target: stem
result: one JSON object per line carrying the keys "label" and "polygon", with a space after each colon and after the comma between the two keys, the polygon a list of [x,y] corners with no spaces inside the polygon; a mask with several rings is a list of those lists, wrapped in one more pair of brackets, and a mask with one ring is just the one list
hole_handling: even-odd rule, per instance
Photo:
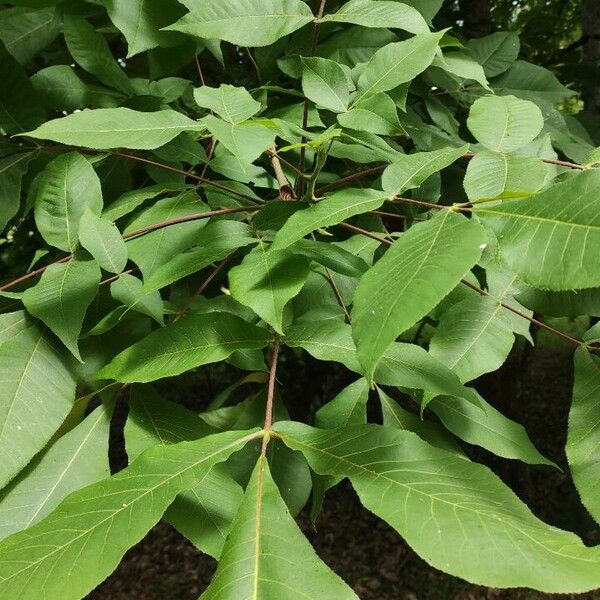
{"label": "stem", "polygon": [[202,184],[211,186],[231,194],[251,201],[256,204],[256,198],[225,186],[207,179],[204,176],[182,170],[163,163],[141,157],[120,152],[113,152],[110,154],[117,156],[161,168],[190,178]]}
{"label": "stem", "polygon": [[[590,350],[597,350],[600,348],[590,347],[588,343],[572,337],[550,326],[543,322],[528,315],[522,311],[502,301],[499,301],[502,307],[527,320],[539,327],[544,329],[552,334],[565,340],[571,344],[578,347],[582,346],[586,347]],[[380,242],[387,245],[393,245],[390,241],[374,234],[368,231],[347,223],[343,222],[338,225],[346,229],[350,230]],[[462,279],[461,283],[483,296],[490,297],[494,297],[492,294],[470,283],[469,281]]]}
{"label": "stem", "polygon": [[437,210],[455,210],[461,212],[471,212],[471,209],[463,205],[456,205],[452,207],[445,205],[440,205],[428,202],[413,199],[400,196],[395,196],[394,201],[413,205],[425,208]]}
{"label": "stem", "polygon": [[[500,305],[504,308],[540,327],[564,339],[573,345],[578,346],[584,346],[586,343],[570,336],[556,329],[533,317],[531,317],[522,311],[500,300]],[[466,280],[461,280],[461,283],[483,296],[492,297],[492,294],[474,285]]]}
{"label": "stem", "polygon": [[7,283],[0,287],[0,291],[3,291],[15,286],[19,283],[26,281],[41,274],[50,266],[54,264],[58,264],[66,262],[72,258],[72,255],[68,255],[54,262],[23,275]]}
{"label": "stem", "polygon": [[174,320],[175,321],[179,320],[189,309],[208,286],[230,261],[233,254],[232,253],[217,265],[188,301],[178,312]]}
{"label": "stem", "polygon": [[198,58],[198,54],[195,57],[195,63],[201,85],[204,86],[205,82],[202,69]]}
{"label": "stem", "polygon": [[[584,166],[579,164],[567,161],[555,159],[544,158],[540,158],[541,161],[545,163],[560,166],[567,168],[579,170],[585,170]],[[477,154],[472,152],[466,152],[463,156],[469,159],[474,157]]]}
{"label": "stem", "polygon": [[330,190],[335,189],[342,186],[347,183],[373,175],[383,172],[388,165],[382,165],[358,172],[335,181],[322,187],[317,190],[317,194],[321,195]]}
{"label": "stem", "polygon": [[[381,165],[358,172],[335,181],[320,188],[317,192],[319,195],[342,186],[347,183],[365,178],[369,176],[378,174],[385,170],[388,165]],[[552,164],[572,169],[581,170],[586,168],[582,165],[566,161],[554,159],[541,158],[541,161],[548,164]],[[471,152],[467,152],[463,157],[469,159],[475,156],[475,153]]]}
{"label": "stem", "polygon": [[130,274],[138,269],[132,268],[131,268],[101,281],[99,285],[104,285],[109,284],[115,281],[121,277],[122,275],[129,274]]}
{"label": "stem", "polygon": [[257,77],[258,83],[261,84],[262,82],[261,74],[260,69],[249,47],[246,48],[246,53],[252,65],[255,70]]}
{"label": "stem", "polygon": [[266,457],[266,451],[269,441],[269,434],[272,426],[273,418],[273,413],[274,397],[276,374],[278,362],[280,346],[280,341],[278,336],[276,336],[274,342],[267,391],[267,396],[265,412],[265,416],[263,430],[263,439],[261,451],[261,456]]}
{"label": "stem", "polygon": [[[320,4],[315,19],[309,55],[311,58],[315,54],[317,46],[320,27],[320,23],[319,21],[323,16],[326,0],[320,0]],[[302,145],[300,151],[299,171],[304,173],[305,169],[305,160],[306,148],[305,146],[307,139],[303,136],[301,140]],[[307,97],[304,100],[302,124],[302,129],[306,130],[308,124],[309,108],[309,101]],[[300,177],[297,181],[297,189],[298,195],[302,196],[304,192],[304,180]]]}
{"label": "stem", "polygon": [[281,166],[280,158],[278,157],[275,145],[270,146],[266,152],[270,157],[273,170],[279,186],[279,199],[286,201],[295,200],[296,196],[294,191],[289,182]]}
{"label": "stem", "polygon": [[145,227],[135,230],[123,235],[123,239],[127,240],[144,235],[153,231],[173,225],[212,217],[243,212],[253,212],[262,209],[262,206],[253,206],[237,207],[217,209],[199,213],[195,213],[149,225]]}

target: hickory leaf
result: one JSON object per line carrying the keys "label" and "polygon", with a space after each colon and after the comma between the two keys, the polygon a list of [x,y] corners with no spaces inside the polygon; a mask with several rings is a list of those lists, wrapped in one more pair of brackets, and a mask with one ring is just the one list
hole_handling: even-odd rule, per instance
{"label": "hickory leaf", "polygon": [[[0,378],[3,384],[0,390],[0,451],[0,485],[4,486],[15,475],[45,446],[69,412],[75,397],[75,381],[64,359],[48,336],[39,328],[34,325],[26,328],[19,334],[0,345]],[[38,415],[36,419],[29,418],[33,414]],[[50,396],[53,402],[47,402]]]}
{"label": "hickory leaf", "polygon": [[421,33],[406,41],[389,44],[376,52],[360,75],[357,86],[359,98],[394,89],[403,83],[410,81],[427,68],[433,60],[443,33]]}
{"label": "hickory leaf", "polygon": [[[200,549],[218,559],[222,550],[226,537],[243,495],[243,490],[239,484],[235,482],[225,465],[215,465],[202,482],[190,489],[179,494],[165,514],[165,518]],[[125,440],[127,453],[131,461],[147,449],[158,444],[167,445],[184,441],[193,441],[215,432],[195,413],[175,403],[165,400],[149,386],[135,386],[130,401],[130,410],[125,428]]]}
{"label": "hickory leaf", "polygon": [[405,4],[388,0],[351,0],[344,4],[334,13],[328,14],[321,19],[322,22],[334,22],[351,23],[367,27],[380,28],[399,28],[415,34],[429,33],[429,28],[425,20],[419,12],[414,8]]}
{"label": "hickory leaf", "polygon": [[471,107],[467,123],[470,130],[478,141],[488,149],[498,152],[512,152],[524,146],[530,142],[541,132],[544,122],[540,109],[532,102],[509,95],[507,96],[486,96],[477,100]]}
{"label": "hickory leaf", "polygon": [[159,329],[119,354],[97,374],[99,379],[113,379],[125,383],[153,381],[165,377],[177,375],[193,368],[228,358],[235,350],[248,349],[261,349],[269,343],[270,336],[267,330],[251,324],[231,314],[223,313],[196,314],[192,313],[165,328]]}
{"label": "hickory leaf", "polygon": [[[320,430],[298,423],[276,423],[275,430],[291,448],[302,451],[315,471],[321,474],[349,477],[364,507],[382,518],[398,531],[419,554],[431,564],[468,578],[471,582],[489,586],[517,585],[533,587],[548,592],[571,590],[585,591],[600,586],[600,577],[597,567],[600,556],[598,548],[588,548],[573,534],[550,526],[535,517],[523,503],[487,468],[430,445],[411,433],[372,425],[360,425],[335,432]],[[448,536],[460,541],[463,552],[447,552],[443,539]]]}
{"label": "hickory leaf", "polygon": [[301,239],[306,235],[318,229],[339,223],[349,217],[379,208],[388,199],[384,193],[373,189],[348,189],[333,193],[317,203],[310,206],[291,215],[275,236],[272,247],[273,250],[280,250]]}
{"label": "hickory leaf", "polygon": [[305,96],[314,102],[319,107],[338,113],[346,111],[350,97],[347,77],[341,66],[334,61],[316,57],[302,57],[302,85]]}
{"label": "hickory leaf", "polygon": [[110,472],[108,461],[108,441],[111,412],[108,408],[100,406],[73,429],[58,440],[14,479],[2,494],[0,502],[0,539],[31,526],[49,514],[70,493],[109,476]]}
{"label": "hickory leaf", "polygon": [[600,272],[596,267],[597,248],[600,243],[600,203],[596,191],[600,181],[600,170],[590,170],[573,175],[566,180],[554,185],[540,193],[522,200],[504,202],[496,206],[481,205],[473,209],[483,224],[492,228],[498,239],[500,257],[505,264],[527,283],[539,288],[559,291],[600,286]]}
{"label": "hickory leaf", "polygon": [[485,238],[483,230],[479,225],[450,210],[439,211],[430,221],[414,225],[393,244],[386,253],[361,279],[354,296],[353,319],[353,335],[357,345],[357,356],[365,370],[365,376],[371,382],[378,361],[394,339],[423,317],[454,288],[479,258]]}
{"label": "hickory leaf", "polygon": [[208,589],[200,596],[204,600],[225,600],[241,598],[255,598],[291,600],[302,596],[315,597],[320,595],[333,600],[350,600],[358,598],[351,589],[321,561],[292,518],[272,478],[266,459],[261,456],[257,463],[232,526],[232,531],[224,547],[219,567]]}
{"label": "hickory leaf", "polygon": [[382,185],[384,190],[395,195],[420,186],[432,175],[452,164],[466,153],[468,149],[468,145],[457,148],[447,148],[430,152],[419,152],[400,157],[385,169],[382,176]]}
{"label": "hickory leaf", "polygon": [[103,269],[113,273],[119,273],[124,269],[127,262],[127,247],[117,227],[112,223],[96,215],[88,207],[82,216],[79,225],[79,240],[81,244],[96,260]]}
{"label": "hickory leaf", "polygon": [[232,297],[250,308],[279,333],[283,333],[283,311],[289,300],[298,294],[308,276],[309,266],[307,259],[302,256],[296,255],[288,250],[272,250],[264,243],[260,242],[244,259],[239,265],[230,270],[229,275],[230,290]]}
{"label": "hickory leaf", "polygon": [[46,242],[62,250],[73,252],[79,244],[78,234],[82,217],[87,210],[96,216],[101,212],[103,203],[100,181],[89,161],[80,154],[75,152],[60,155],[47,165],[39,180],[34,208],[36,224]]}
{"label": "hickory leaf", "polygon": [[23,302],[28,312],[42,321],[51,329],[77,359],[81,360],[78,345],[78,341],[86,311],[97,293],[101,275],[97,261],[82,257],[72,259],[66,262],[51,265],[46,269],[38,283],[27,290],[23,296]]}
{"label": "hickory leaf", "polygon": [[86,110],[46,122],[36,129],[25,134],[29,137],[38,139],[51,140],[64,144],[100,149],[122,148],[143,149],[154,149],[169,142],[183,131],[202,131],[204,126],[179,112],[169,109],[146,113],[120,107],[102,109]]}
{"label": "hickory leaf", "polygon": [[[18,597],[25,599],[33,599],[44,593],[72,600],[82,598],[107,576],[116,566],[126,550],[140,540],[151,527],[155,525],[178,493],[201,482],[215,465],[226,460],[231,453],[242,448],[255,434],[244,432],[225,432],[196,441],[150,448],[131,465],[116,475],[71,494],[47,517],[24,532],[15,534],[0,542],[0,598]],[[107,541],[102,552],[98,553],[96,546],[89,542],[97,537]]]}
{"label": "hickory leaf", "polygon": [[242,46],[266,46],[302,27],[314,19],[308,4],[300,0],[238,0],[235,4],[224,3],[219,0],[183,0],[183,4],[191,11],[167,29],[184,32],[202,38],[218,39]]}
{"label": "hickory leaf", "polygon": [[565,450],[573,478],[583,503],[596,521],[600,521],[600,503],[597,492],[600,479],[600,473],[598,461],[598,452],[600,437],[597,381],[600,370],[600,360],[585,348],[578,348],[575,353],[574,363],[575,367],[575,377],[572,403],[569,414],[568,437]]}

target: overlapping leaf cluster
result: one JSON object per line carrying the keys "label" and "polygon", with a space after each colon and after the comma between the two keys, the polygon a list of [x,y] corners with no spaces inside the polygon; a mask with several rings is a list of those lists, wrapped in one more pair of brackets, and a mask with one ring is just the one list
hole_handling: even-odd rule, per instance
{"label": "overlapping leaf cluster", "polygon": [[[3,247],[0,298],[0,599],[82,598],[112,572],[126,551],[163,517],[220,564],[204,599],[357,598],[351,589],[320,560],[293,520],[310,498],[315,519],[328,489],[348,477],[364,506],[390,524],[431,565],[475,583],[497,587],[527,587],[550,592],[578,592],[600,587],[600,549],[539,520],[494,473],[466,457],[463,442],[539,468],[558,468],[535,448],[524,428],[498,411],[477,392],[473,380],[502,366],[518,337],[533,343],[532,322],[575,344],[575,381],[566,452],[572,476],[589,514],[600,521],[600,369],[597,325],[578,341],[532,316],[600,316],[600,157],[583,125],[556,108],[574,95],[550,71],[519,59],[519,39],[511,32],[466,41],[434,26],[440,2],[369,0],[305,2],[301,0],[16,0],[0,11],[0,227]],[[276,378],[280,355],[305,352],[320,360],[340,363],[357,378],[315,414],[313,426],[290,421]],[[199,414],[158,393],[151,382],[183,375],[221,361],[240,377]],[[109,477],[109,424],[116,399],[125,397],[130,408],[124,430],[129,466]],[[384,424],[366,423],[369,392],[380,404]],[[255,389],[241,403],[235,389]]]}

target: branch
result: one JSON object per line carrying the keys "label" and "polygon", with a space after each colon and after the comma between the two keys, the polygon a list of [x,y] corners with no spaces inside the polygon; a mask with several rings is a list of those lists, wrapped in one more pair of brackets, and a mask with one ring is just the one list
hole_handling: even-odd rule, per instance
{"label": "branch", "polygon": [[[212,217],[241,212],[253,212],[261,209],[263,206],[249,206],[245,207],[238,207],[218,209],[184,216],[160,222],[135,230],[123,235],[124,240],[128,240],[136,237],[140,237],[148,233],[173,225]],[[0,287],[0,291],[4,291],[13,287],[19,283],[26,281],[43,273],[49,266],[66,262],[72,259],[74,255],[70,254],[59,259],[49,264],[8,282]]]}
{"label": "branch", "polygon": [[280,159],[277,154],[276,146],[274,145],[268,148],[266,152],[270,158],[273,170],[279,186],[279,199],[285,201],[296,200],[296,195],[282,169]]}
{"label": "branch", "polygon": [[348,176],[337,180],[318,189],[316,194],[321,195],[328,191],[342,186],[347,183],[367,177],[371,175],[379,174],[386,169],[388,165],[382,165],[380,166],[374,167]]}
{"label": "branch", "polygon": [[266,456],[266,451],[269,440],[269,434],[272,426],[273,418],[273,412],[275,385],[276,374],[278,362],[280,346],[280,341],[278,336],[276,336],[274,342],[267,391],[267,396],[263,432],[264,432],[261,451],[261,456]]}
{"label": "branch", "polygon": [[[527,320],[539,327],[544,329],[552,334],[565,340],[571,344],[578,347],[584,346],[590,350],[600,350],[600,349],[589,345],[585,342],[572,337],[528,315],[522,311],[502,301],[498,302],[502,307]],[[348,223],[343,222],[338,225],[346,229],[378,241],[383,244],[392,245],[392,242],[373,233],[355,226]],[[461,283],[483,296],[490,297],[495,297],[491,294],[466,280],[462,279]]]}
{"label": "branch", "polygon": [[[348,183],[365,178],[369,176],[378,174],[385,170],[388,165],[380,165],[350,175],[335,181],[320,188],[316,191],[319,195],[342,186]],[[579,164],[561,160],[544,158],[541,158],[542,162],[577,170],[585,170],[584,166]],[[467,152],[462,157],[469,159],[475,156],[475,153],[471,152]]]}
{"label": "branch", "polygon": [[109,154],[124,158],[153,166],[179,174],[185,177],[188,177],[202,184],[214,187],[228,193],[251,201],[255,203],[257,202],[256,198],[252,196],[207,179],[194,173],[185,171],[160,162],[129,154],[120,152],[112,152]]}
{"label": "branch", "polygon": [[213,270],[187,302],[178,312],[174,320],[175,321],[179,320],[189,309],[215,278],[231,260],[233,253],[232,253],[219,263]]}

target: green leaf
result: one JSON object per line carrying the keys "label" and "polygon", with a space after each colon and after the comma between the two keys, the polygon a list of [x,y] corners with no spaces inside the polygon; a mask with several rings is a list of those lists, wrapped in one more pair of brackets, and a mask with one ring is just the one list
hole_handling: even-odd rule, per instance
{"label": "green leaf", "polygon": [[308,5],[300,0],[237,0],[235,4],[221,2],[221,0],[182,0],[182,2],[191,12],[166,29],[179,31],[202,38],[219,39],[241,46],[251,47],[268,45],[306,25],[313,20],[313,15]]}
{"label": "green leaf", "polygon": [[141,205],[148,200],[153,199],[167,192],[174,191],[183,190],[185,186],[180,186],[176,184],[171,185],[167,183],[163,184],[158,184],[131,190],[126,192],[105,208],[102,214],[103,218],[111,221],[115,221],[132,212]]}
{"label": "green leaf", "polygon": [[597,588],[600,584],[600,548],[586,548],[576,535],[550,526],[537,519],[521,501],[488,468],[427,444],[412,433],[371,425],[358,426],[337,432],[316,430],[301,423],[276,423],[274,430],[290,447],[303,452],[314,470],[321,474],[349,477],[363,505],[397,530],[420,556],[434,567],[477,584],[494,587],[527,587],[546,592],[581,592]]}
{"label": "green leaf", "polygon": [[202,600],[235,600],[245,598],[255,600],[292,600],[300,597],[348,600],[357,598],[350,588],[321,561],[292,518],[271,476],[266,459],[260,457],[254,470],[222,554],[219,566],[208,589],[201,596]]}
{"label": "green leaf", "polygon": [[0,392],[0,486],[4,486],[15,475],[43,448],[68,414],[75,398],[75,382],[63,359],[39,327],[33,325],[0,346],[0,379],[3,383]]}
{"label": "green leaf", "polygon": [[431,310],[452,290],[479,259],[485,238],[483,230],[478,224],[450,210],[439,211],[429,222],[415,224],[395,242],[386,253],[361,279],[354,296],[353,319],[353,333],[357,346],[357,356],[364,368],[364,374],[371,382],[378,361],[395,338],[413,325]]}
{"label": "green leaf", "polygon": [[[226,537],[243,496],[243,490],[239,484],[235,482],[225,465],[215,465],[201,483],[186,491],[180,493],[165,514],[166,520],[191,541],[198,548],[216,558],[220,556]],[[164,400],[149,386],[134,386],[129,403],[130,408],[125,428],[125,440],[127,453],[130,461],[134,459],[145,450],[158,444],[167,445],[184,441],[199,439],[215,431],[196,414],[175,403]]]}
{"label": "green leaf", "polygon": [[446,53],[441,57],[436,57],[433,62],[433,66],[438,67],[451,74],[463,79],[476,81],[485,89],[491,91],[482,66],[467,54],[459,51],[451,51]]}
{"label": "green leaf", "polygon": [[443,3],[443,0],[405,0],[404,3],[408,5],[417,9],[423,16],[429,23],[433,18],[439,11]]}
{"label": "green leaf", "polygon": [[104,108],[117,106],[125,98],[123,93],[103,86],[87,83],[80,78],[73,67],[66,65],[52,65],[35,73],[31,78],[31,83],[41,99],[47,107],[62,111],[72,111],[88,107],[100,107]]}
{"label": "green leaf", "polygon": [[441,396],[431,401],[428,406],[438,417],[446,428],[458,437],[470,444],[478,445],[501,457],[520,460],[527,464],[556,465],[541,454],[531,441],[524,427],[518,423],[505,416],[482,398],[476,393],[476,402],[471,401],[464,398]]}
{"label": "green leaf", "polygon": [[546,181],[547,173],[546,165],[538,158],[530,156],[510,155],[487,151],[483,151],[475,155],[469,162],[463,184],[469,200],[473,201],[485,199],[522,197],[530,195],[541,189]]}
{"label": "green leaf", "polygon": [[128,58],[157,46],[170,46],[176,39],[174,35],[160,30],[181,16],[183,12],[181,5],[175,0],[130,0],[124,3],[117,0],[101,0],[107,11],[111,20],[123,34],[128,44]]}
{"label": "green leaf", "polygon": [[4,313],[0,315],[0,346],[7,341],[15,338],[32,325],[32,321],[24,310],[20,310],[9,313]]}
{"label": "green leaf", "polygon": [[[522,317],[502,307],[500,302],[507,299],[508,291],[496,297],[486,297],[475,295],[459,302],[443,313],[429,346],[429,351],[455,372],[462,382],[470,381],[485,373],[497,370],[505,361],[514,343],[514,334],[529,335],[529,321]],[[511,298],[508,303],[514,306],[519,304]]]}
{"label": "green leaf", "polygon": [[312,101],[319,107],[338,113],[345,112],[350,98],[348,80],[344,71],[336,62],[328,59],[316,57],[302,57],[302,88],[305,96]]}
{"label": "green leaf", "polygon": [[307,239],[302,239],[295,242],[290,249],[292,252],[300,254],[338,273],[352,277],[360,277],[368,268],[368,264],[359,256],[333,243],[327,242],[323,242]]}
{"label": "green leaf", "polygon": [[[181,223],[150,232],[138,238],[129,239],[126,243],[129,257],[140,269],[146,281],[157,271],[165,267],[171,259],[176,260],[182,257],[181,253],[198,241],[205,241],[198,237],[207,224],[207,219],[199,219]],[[208,211],[210,208],[202,202],[194,190],[189,190],[176,196],[157,201],[130,220],[124,231],[126,237],[135,231],[157,223]]]}
{"label": "green leaf", "polygon": [[[384,392],[381,388],[377,387],[377,390],[380,401],[384,426],[409,431],[415,433],[424,441],[434,446],[461,456],[465,455],[455,439],[445,428],[438,423],[419,416],[401,407],[397,402]],[[429,407],[437,406],[437,401],[434,400]],[[455,398],[450,398],[450,402],[458,400]]]}
{"label": "green leaf", "polygon": [[494,79],[492,87],[499,95],[513,95],[537,103],[548,102],[554,105],[567,100],[575,94],[575,92],[561,84],[551,70],[521,60],[517,60],[505,73]]}
{"label": "green leaf", "polygon": [[4,44],[9,53],[13,55],[21,65],[25,65],[30,62],[32,58],[53,41],[58,35],[60,31],[60,22],[54,9],[45,9],[37,10],[24,7],[3,8],[0,24],[0,39]]}
{"label": "green leaf", "polygon": [[211,134],[230,152],[238,159],[243,170],[264,152],[275,141],[276,130],[266,126],[262,122],[249,120],[238,123],[230,123],[209,114],[201,120]]}
{"label": "green leaf", "polygon": [[109,476],[108,443],[111,411],[101,405],[74,428],[59,439],[40,456],[35,458],[3,492],[0,501],[0,539],[29,527],[46,516],[70,493]]}
{"label": "green leaf", "polygon": [[78,341],[86,311],[96,295],[101,277],[100,269],[96,261],[75,258],[66,262],[50,265],[44,272],[38,283],[25,291],[22,300],[28,312],[39,319],[50,328],[77,359],[81,360],[78,345]]}
{"label": "green leaf", "polygon": [[477,140],[487,148],[496,152],[507,153],[512,152],[530,143],[542,130],[544,121],[541,111],[534,103],[511,96],[486,96],[475,101],[470,109],[467,125]]}
{"label": "green leaf", "polygon": [[128,259],[127,248],[118,228],[111,222],[98,216],[87,207],[81,218],[79,226],[79,240],[81,244],[96,260],[104,270],[114,273],[120,273],[125,267]]}
{"label": "green leaf", "polygon": [[178,493],[197,484],[205,478],[215,464],[222,462],[259,434],[244,432],[227,432],[207,437],[200,440],[169,446],[157,446],[148,450],[131,465],[114,476],[75,492],[65,499],[53,513],[26,531],[15,534],[0,542],[0,598],[20,598],[24,600],[33,600],[43,595],[70,600],[80,600],[112,572],[128,548],[138,542],[159,519]]}
{"label": "green leaf", "polygon": [[377,51],[373,56],[358,79],[358,97],[360,98],[394,89],[401,84],[412,80],[429,66],[433,60],[438,49],[438,45],[443,33],[419,34],[406,41],[388,44]]}
{"label": "green leaf", "polygon": [[338,395],[318,410],[315,415],[315,425],[320,428],[327,429],[333,429],[345,427],[349,425],[361,424],[366,423],[367,417],[367,403],[369,392],[369,387],[367,382],[363,377],[343,389]]}
{"label": "green leaf", "polygon": [[40,127],[25,134],[29,137],[50,140],[69,145],[87,147],[97,149],[125,148],[140,149],[154,149],[167,143],[184,131],[200,131],[204,129],[203,125],[176,111],[170,109],[153,112],[138,112],[125,107],[87,110],[43,123]]}
{"label": "green leaf", "polygon": [[159,324],[164,325],[164,312],[163,301],[158,291],[147,293],[142,293],[143,283],[138,279],[132,275],[125,273],[111,283],[110,290],[113,298],[124,305],[142,314],[146,314],[158,322]]}
{"label": "green leaf", "polygon": [[521,304],[534,311],[546,316],[567,317],[576,317],[581,315],[600,316],[600,287],[559,292],[551,292],[523,286],[516,296]]}
{"label": "green leaf", "polygon": [[600,438],[600,405],[598,401],[598,383],[600,372],[600,359],[592,354],[585,348],[578,348],[575,352],[574,364],[575,370],[573,397],[569,415],[568,436],[565,450],[573,479],[583,503],[595,520],[600,523],[600,498],[597,492],[600,479],[600,462],[599,458]]}
{"label": "green leaf", "polygon": [[308,276],[309,270],[309,262],[305,257],[297,255],[287,249],[281,250],[272,250],[262,241],[259,245],[246,255],[241,263],[229,271],[230,290],[232,297],[242,304],[248,306],[267,323],[273,327],[278,333],[283,334],[283,312],[287,303],[299,293]]}
{"label": "green leaf", "polygon": [[418,10],[405,4],[388,0],[351,0],[339,8],[337,12],[328,14],[322,18],[320,22],[332,22],[351,23],[365,27],[380,28],[398,28],[416,34],[429,33],[429,28],[425,20]]}
{"label": "green leaf", "polygon": [[267,330],[251,324],[233,315],[225,313],[210,313],[206,314],[189,314],[175,323],[154,332],[119,354],[97,374],[99,379],[112,379],[126,383],[147,382],[166,377],[177,375],[196,367],[226,359],[236,350],[264,348],[269,342],[271,337]]}
{"label": "green leaf", "polygon": [[[426,392],[424,404],[436,396],[443,395],[469,399],[477,404],[477,397],[473,390],[463,385],[452,371],[422,348],[413,344],[401,343],[393,343],[385,352],[374,374],[374,381],[382,385],[396,386],[413,390],[422,390]],[[350,326],[340,321],[326,321],[304,320],[296,323],[286,331],[285,342],[287,346],[303,348],[318,360],[339,362],[351,370],[361,374],[362,369],[358,360]]]}
{"label": "green leaf", "polygon": [[450,165],[463,156],[468,150],[470,146],[466,145],[458,148],[445,148],[430,152],[419,152],[403,156],[399,158],[385,169],[382,176],[382,186],[384,190],[394,195],[399,194],[407,190],[420,187],[430,176]]}
{"label": "green leaf", "polygon": [[73,252],[79,244],[78,233],[83,214],[88,210],[94,214],[101,214],[103,202],[100,181],[89,161],[77,152],[60,155],[48,164],[39,179],[34,209],[35,220],[39,231],[46,242],[62,250]]}
{"label": "green leaf", "polygon": [[35,152],[28,152],[30,153],[15,154],[0,159],[0,232],[2,232],[10,220],[18,213],[21,201],[21,181],[28,168],[30,161],[34,158]]}
{"label": "green leaf", "polygon": [[518,35],[513,32],[497,32],[487,36],[472,39],[467,42],[467,46],[476,60],[481,64],[487,77],[490,78],[495,77],[505,72],[515,61],[518,57],[520,49],[520,41]]}
{"label": "green leaf", "polygon": [[86,71],[91,74],[104,84],[121,92],[126,95],[132,95],[133,87],[127,76],[113,56],[106,40],[89,22],[82,18],[66,13],[64,20],[64,37],[69,51],[74,60],[78,64]]}
{"label": "green leaf", "polygon": [[2,98],[0,102],[0,129],[9,134],[20,134],[44,121],[45,113],[37,95],[24,70],[0,41],[0,79],[2,83]]}
{"label": "green leaf", "polygon": [[385,193],[372,189],[354,189],[350,188],[339,191],[327,196],[322,200],[303,210],[298,211],[289,218],[277,233],[273,241],[272,250],[280,250],[287,247],[315,230],[339,223],[355,215],[379,208],[388,198]]}
{"label": "green leaf", "polygon": [[349,111],[337,115],[337,120],[343,127],[382,135],[397,135],[404,131],[398,118],[396,105],[390,96],[384,93],[379,93],[368,97],[353,105]]}
{"label": "green leaf", "polygon": [[145,280],[140,296],[156,291],[225,258],[234,250],[258,242],[250,227],[244,223],[228,220],[219,220],[210,223],[196,235],[197,246],[177,254],[170,260],[165,257],[162,262]]}
{"label": "green leaf", "polygon": [[221,84],[218,89],[207,86],[203,86],[194,90],[194,99],[199,106],[206,108],[214,112],[222,119],[232,124],[239,123],[248,119],[260,111],[261,104],[252,98],[248,91],[244,88],[225,84]]}
{"label": "green leaf", "polygon": [[506,201],[496,206],[476,205],[474,211],[484,224],[494,230],[498,238],[500,259],[516,274],[527,283],[539,288],[559,291],[600,286],[600,271],[597,267],[597,249],[600,243],[600,202],[597,191],[600,185],[600,171],[590,170],[576,174],[536,195],[517,201]]}

